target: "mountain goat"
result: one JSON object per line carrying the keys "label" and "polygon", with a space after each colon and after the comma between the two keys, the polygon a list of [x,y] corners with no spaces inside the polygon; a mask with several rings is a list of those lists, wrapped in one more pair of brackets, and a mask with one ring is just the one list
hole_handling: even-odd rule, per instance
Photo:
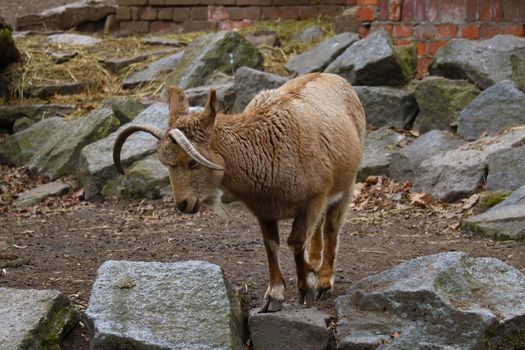
{"label": "mountain goat", "polygon": [[157,148],[159,159],[168,167],[172,189],[177,208],[184,213],[196,213],[204,200],[217,197],[221,189],[225,189],[244,202],[259,221],[269,264],[269,284],[261,312],[277,311],[282,308],[285,286],[279,263],[279,245],[278,220],[293,218],[293,226],[287,242],[294,255],[297,277],[298,303],[311,305],[315,299],[320,299],[334,286],[334,265],[339,232],[344,220],[352,193],[352,189],[362,156],[365,122],[364,110],[354,90],[346,80],[336,75],[323,73],[311,73],[289,81],[278,89],[264,91],[255,96],[242,113],[231,115],[216,113],[216,93],[212,89],[204,111],[190,114],[187,96],[175,86],[169,87],[169,128],[167,132],[148,126],[131,126],[121,132],[114,145],[113,154],[115,166],[123,173],[120,161],[120,151],[127,137],[137,131],[145,131],[159,139]]}

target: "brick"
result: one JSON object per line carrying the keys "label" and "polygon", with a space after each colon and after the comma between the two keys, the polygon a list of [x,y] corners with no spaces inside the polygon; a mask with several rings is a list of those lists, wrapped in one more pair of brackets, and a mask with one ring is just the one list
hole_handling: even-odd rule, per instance
{"label": "brick", "polygon": [[170,21],[155,21],[150,23],[150,31],[152,32],[163,33],[167,33],[178,34],[183,32],[183,25],[180,23],[178,23]]}
{"label": "brick", "polygon": [[148,7],[142,7],[140,8],[139,9],[139,20],[148,21],[152,21],[157,19],[158,10],[156,8]]}
{"label": "brick", "polygon": [[402,0],[390,0],[389,11],[389,19],[394,21],[398,21],[401,20],[402,16]]}
{"label": "brick", "polygon": [[263,7],[262,9],[261,16],[261,20],[274,20],[280,18],[280,11],[275,7]]}
{"label": "brick", "polygon": [[173,5],[177,6],[186,5],[199,5],[199,0],[163,0],[165,1],[165,5],[169,6],[173,6]]}
{"label": "brick", "polygon": [[442,25],[438,25],[437,28],[437,39],[448,39],[455,38],[457,35],[457,26],[453,24],[444,24]]}
{"label": "brick", "polygon": [[[226,7],[228,8],[224,8],[227,14],[226,19],[232,20],[235,21],[239,21],[245,19],[245,8],[241,7]],[[214,19],[214,16],[209,18]]]}
{"label": "brick", "polygon": [[371,21],[375,19],[375,9],[371,7],[360,7],[358,10],[357,15],[358,19],[362,21]]}
{"label": "brick", "polygon": [[374,31],[380,29],[384,30],[385,31],[391,36],[393,32],[393,26],[392,24],[384,23],[374,23],[371,30]]}
{"label": "brick", "polygon": [[492,11],[491,0],[480,0],[479,16],[479,20],[482,21],[488,21],[492,20]]}
{"label": "brick", "polygon": [[468,25],[464,25],[461,30],[461,36],[466,39],[479,39],[480,35],[479,30],[479,25],[475,24],[470,24]]}
{"label": "brick", "polygon": [[[435,22],[439,20],[439,4],[440,4],[439,0],[427,0],[426,17],[427,20],[431,22]],[[446,0],[442,1],[446,3],[448,1]]]}
{"label": "brick", "polygon": [[388,0],[379,0],[378,3],[378,19],[381,20],[387,20],[388,18]]}
{"label": "brick", "polygon": [[411,37],[413,33],[413,29],[412,25],[409,25],[395,24],[393,28],[393,36],[397,38],[404,38]]}
{"label": "brick", "polygon": [[404,39],[395,39],[394,41],[397,46],[407,46],[412,44],[412,41]]}
{"label": "brick", "polygon": [[284,20],[298,20],[299,18],[299,7],[297,6],[283,6],[279,8],[280,15],[279,19],[280,18]]}
{"label": "brick", "polygon": [[483,38],[490,38],[496,35],[501,33],[501,29],[503,29],[498,25],[486,24],[482,24],[480,27],[480,37]]}
{"label": "brick", "polygon": [[426,16],[425,4],[425,0],[415,0],[414,15],[414,19],[416,22],[420,22],[425,20]]}
{"label": "brick", "polygon": [[131,19],[131,9],[127,7],[117,7],[116,10],[116,19],[120,21],[132,20]]}
{"label": "brick", "polygon": [[172,21],[173,19],[173,8],[160,8],[158,11],[158,19],[162,21]]}
{"label": "brick", "polygon": [[132,21],[138,21],[139,19],[139,8],[137,7],[132,7],[131,10],[131,17]]}
{"label": "brick", "polygon": [[120,5],[132,6],[136,5],[140,6],[147,5],[148,1],[149,0],[119,0],[118,3]]}
{"label": "brick", "polygon": [[246,7],[245,10],[245,19],[250,20],[260,20],[261,16],[261,11],[260,7]]}
{"label": "brick", "polygon": [[377,6],[378,4],[378,0],[357,0],[357,5],[366,5]]}
{"label": "brick", "polygon": [[434,41],[432,42],[428,42],[427,50],[427,54],[434,56],[440,48],[446,45],[447,43],[447,41]]}
{"label": "brick", "polygon": [[191,8],[189,7],[175,7],[177,8],[173,8],[173,21],[180,22],[182,22],[190,19],[191,17]]}
{"label": "brick", "polygon": [[521,24],[507,24],[502,26],[502,34],[508,34],[522,37],[525,36],[525,25]]}
{"label": "brick", "polygon": [[427,42],[423,42],[419,41],[421,42],[416,42],[417,55],[418,57],[426,55],[427,51]]}
{"label": "brick", "polygon": [[525,21],[525,1],[520,0],[519,2],[518,17],[519,21]]}
{"label": "brick", "polygon": [[299,11],[299,17],[301,20],[312,19],[317,18],[319,13],[318,8],[314,6],[302,6]]}
{"label": "brick", "polygon": [[505,0],[504,3],[503,12],[503,16],[505,21],[515,21],[518,17],[518,0]]}
{"label": "brick", "polygon": [[206,7],[195,7],[191,8],[191,19],[194,20],[207,20],[208,18],[208,8]]}
{"label": "brick", "polygon": [[272,5],[276,6],[291,5],[309,5],[309,1],[307,0],[273,0],[272,3]]}
{"label": "brick", "polygon": [[163,6],[165,5],[165,1],[163,0],[149,0],[149,5],[154,6]]}
{"label": "brick", "polygon": [[436,35],[436,28],[434,25],[430,24],[420,24],[415,26],[414,27],[414,37],[417,39],[433,39]]}
{"label": "brick", "polygon": [[268,6],[272,4],[272,0],[236,0],[236,5],[241,6]]}
{"label": "brick", "polygon": [[129,22],[125,21],[121,21],[123,22],[120,22],[120,30],[125,31],[123,32],[140,33],[145,33],[149,32],[149,22],[145,21],[133,21]]}
{"label": "brick", "polygon": [[417,67],[418,77],[420,77],[428,72],[428,67],[431,62],[432,62],[432,58],[430,57],[421,57],[423,58],[418,58],[417,63]]}
{"label": "brick", "polygon": [[227,6],[231,6],[235,5],[235,0],[200,0],[199,3],[199,4],[204,5],[216,5]]}
{"label": "brick", "polygon": [[467,5],[466,12],[466,17],[467,21],[476,21],[478,18],[478,0],[467,0],[466,7]]}
{"label": "brick", "polygon": [[405,0],[403,4],[402,13],[402,18],[403,22],[407,23],[408,22],[412,22],[414,15],[414,0]]}
{"label": "brick", "polygon": [[457,24],[464,23],[466,16],[466,11],[465,0],[443,0],[440,4],[440,19],[441,23],[453,23]]}
{"label": "brick", "polygon": [[183,31],[186,32],[200,32],[202,31],[207,32],[216,31],[218,27],[217,22],[204,20],[188,20],[183,23]]}
{"label": "brick", "polygon": [[493,11],[493,20],[496,21],[502,21],[503,19],[503,5],[501,0],[493,0],[493,5],[492,3],[493,8],[492,13]]}

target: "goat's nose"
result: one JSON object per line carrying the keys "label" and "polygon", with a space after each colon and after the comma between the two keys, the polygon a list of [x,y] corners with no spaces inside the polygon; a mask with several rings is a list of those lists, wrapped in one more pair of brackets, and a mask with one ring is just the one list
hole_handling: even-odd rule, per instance
{"label": "goat's nose", "polygon": [[180,202],[177,205],[177,207],[180,212],[184,212],[184,211],[187,207],[188,203],[187,200],[184,200]]}

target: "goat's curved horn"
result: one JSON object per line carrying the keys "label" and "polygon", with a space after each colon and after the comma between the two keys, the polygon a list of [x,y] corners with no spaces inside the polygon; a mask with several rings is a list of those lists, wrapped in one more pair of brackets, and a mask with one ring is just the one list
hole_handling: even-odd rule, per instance
{"label": "goat's curved horn", "polygon": [[117,169],[120,173],[125,174],[120,161],[121,150],[124,143],[129,136],[137,131],[141,131],[149,133],[154,136],[158,139],[161,139],[163,135],[163,131],[157,128],[152,126],[138,125],[132,125],[123,130],[118,136],[114,143],[113,150],[113,158],[114,164]]}
{"label": "goat's curved horn", "polygon": [[171,129],[168,133],[172,140],[176,142],[190,157],[199,163],[208,168],[215,170],[224,170],[224,168],[210,161],[200,154],[190,141],[181,130],[177,129]]}

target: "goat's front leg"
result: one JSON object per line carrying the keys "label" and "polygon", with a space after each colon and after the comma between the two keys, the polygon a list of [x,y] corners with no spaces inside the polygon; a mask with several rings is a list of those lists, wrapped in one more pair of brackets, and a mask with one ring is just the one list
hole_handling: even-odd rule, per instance
{"label": "goat's front leg", "polygon": [[321,220],[326,201],[326,197],[320,197],[312,201],[305,212],[296,216],[292,226],[292,230],[287,243],[293,252],[296,265],[298,296],[298,303],[302,304],[306,302],[307,306],[311,306],[314,301],[316,283],[317,279],[315,271],[306,258],[305,250],[307,247]]}
{"label": "goat's front leg", "polygon": [[265,303],[259,312],[275,312],[281,310],[284,299],[285,286],[284,279],[281,272],[279,260],[279,247],[280,243],[278,229],[277,221],[273,220],[265,220],[259,219],[259,223],[261,228],[268,261],[270,279],[268,288],[265,295]]}

